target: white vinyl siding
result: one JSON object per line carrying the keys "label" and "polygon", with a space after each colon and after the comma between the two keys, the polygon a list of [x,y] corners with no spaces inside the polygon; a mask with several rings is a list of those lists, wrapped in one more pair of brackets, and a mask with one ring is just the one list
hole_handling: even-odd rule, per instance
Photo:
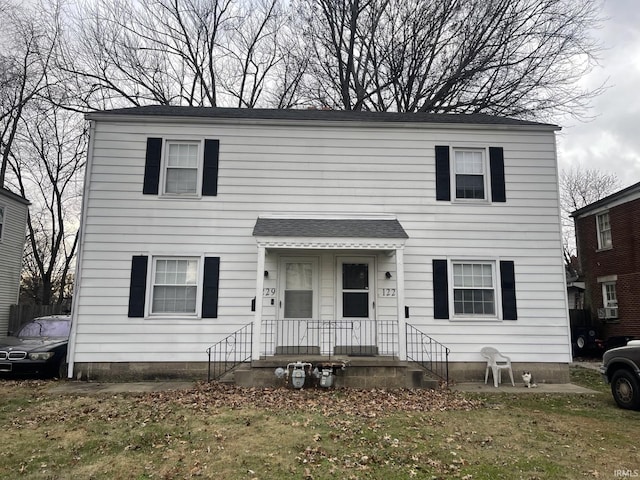
{"label": "white vinyl siding", "polygon": [[[405,305],[410,306],[410,323],[452,349],[451,361],[480,361],[479,348],[488,343],[522,361],[570,361],[560,230],[554,135],[551,131],[456,125],[421,126],[307,122],[268,125],[254,122],[231,124],[213,120],[204,123],[146,119],[140,122],[95,120],[80,264],[81,287],[77,303],[78,313],[76,362],[145,361],[202,361],[205,349],[255,319],[250,302],[256,295],[257,247],[251,232],[259,215],[267,213],[332,216],[394,214],[410,236],[404,249]],[[182,257],[221,256],[218,319],[179,318],[171,321],[127,318],[131,257],[149,252]],[[432,258],[469,259],[510,259],[517,264],[518,320],[513,322],[442,321],[433,319]],[[179,196],[160,199],[141,193],[147,137],[178,138],[215,138],[220,140],[218,197],[190,199]],[[435,201],[435,145],[453,145],[461,149],[475,149],[479,146],[503,146],[508,203]],[[336,257],[355,254],[336,246],[335,250],[313,250],[319,261],[319,297],[316,302],[319,320],[333,320],[336,314]],[[379,288],[394,287],[395,278],[386,281],[383,272],[394,271],[394,258],[382,251],[365,253],[376,258],[376,281]],[[265,288],[278,288],[278,261],[283,252],[267,252]],[[377,292],[376,319],[395,319],[397,311],[394,297],[383,297]],[[280,296],[264,300],[263,318],[275,318]],[[287,251],[294,256],[308,252]]]}

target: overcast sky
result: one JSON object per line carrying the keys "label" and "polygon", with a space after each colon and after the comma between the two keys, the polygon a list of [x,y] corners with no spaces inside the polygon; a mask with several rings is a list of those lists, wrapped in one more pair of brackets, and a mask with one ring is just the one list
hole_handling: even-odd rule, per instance
{"label": "overcast sky", "polygon": [[560,121],[562,129],[558,136],[558,153],[560,170],[567,169],[573,164],[579,164],[586,168],[593,168],[606,172],[616,173],[623,188],[640,181],[640,0],[604,0],[603,15],[606,18],[601,29],[594,33],[601,41],[606,50],[601,53],[600,65],[585,80],[587,86],[595,87],[606,81],[608,88],[603,94],[594,100],[591,115],[595,117],[592,121],[584,123],[568,118]]}

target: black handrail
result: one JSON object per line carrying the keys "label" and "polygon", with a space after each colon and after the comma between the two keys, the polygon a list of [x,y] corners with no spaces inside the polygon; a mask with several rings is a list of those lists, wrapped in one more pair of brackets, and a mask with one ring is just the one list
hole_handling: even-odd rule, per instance
{"label": "black handrail", "polygon": [[252,354],[253,324],[251,322],[225,338],[219,342],[207,348],[208,360],[208,372],[207,381],[217,380],[243,363],[250,361]]}
{"label": "black handrail", "polygon": [[406,323],[406,336],[407,358],[408,360],[418,364],[425,369],[448,384],[449,378],[448,358],[450,349],[422,332],[412,325]]}

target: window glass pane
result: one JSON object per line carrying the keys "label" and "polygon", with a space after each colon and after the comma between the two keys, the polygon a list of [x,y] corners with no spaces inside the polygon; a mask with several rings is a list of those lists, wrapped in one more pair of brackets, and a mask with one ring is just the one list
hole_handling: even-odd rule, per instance
{"label": "window glass pane", "polygon": [[286,270],[286,284],[285,288],[288,290],[312,290],[312,263],[287,263],[285,268]]}
{"label": "window glass pane", "polygon": [[313,303],[313,294],[312,290],[286,290],[284,293],[284,314],[285,318],[312,318],[313,314],[312,301]]}
{"label": "window glass pane", "polygon": [[615,283],[604,283],[605,289],[605,307],[613,307],[617,306],[617,302],[616,285]]}
{"label": "window glass pane", "polygon": [[483,168],[483,163],[482,152],[478,151],[455,151],[455,172],[461,174],[474,174],[481,175],[484,173]]}
{"label": "window glass pane", "polygon": [[599,248],[607,248],[612,246],[612,242],[610,222],[609,215],[608,213],[604,213],[597,216],[598,236],[599,244]]}
{"label": "window glass pane", "polygon": [[466,175],[456,174],[456,198],[484,199],[484,178],[480,175]]}
{"label": "window glass pane", "polygon": [[155,284],[174,285],[181,285],[186,284],[195,285],[197,281],[197,260],[182,260],[160,259],[156,261]]}
{"label": "window glass pane", "polygon": [[177,168],[168,168],[166,171],[166,193],[196,193],[197,183],[197,169]]}
{"label": "window glass pane", "polygon": [[350,317],[367,318],[369,314],[368,307],[368,292],[343,292],[343,317]]}
{"label": "window glass pane", "polygon": [[195,313],[196,308],[196,295],[197,287],[193,286],[184,287],[174,286],[155,286],[154,290],[152,310],[155,313]]}
{"label": "window glass pane", "polygon": [[343,270],[342,288],[345,290],[365,290],[369,288],[368,279],[368,264],[343,264],[342,268]]}
{"label": "window glass pane", "polygon": [[198,146],[197,144],[177,144],[171,143],[169,147],[168,161],[167,165],[170,167],[176,167],[197,168],[198,162],[197,158]]}

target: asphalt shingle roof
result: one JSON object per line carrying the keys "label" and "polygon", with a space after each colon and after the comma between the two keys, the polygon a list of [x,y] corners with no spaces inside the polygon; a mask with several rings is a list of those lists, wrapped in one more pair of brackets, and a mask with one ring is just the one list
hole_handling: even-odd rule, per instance
{"label": "asphalt shingle roof", "polygon": [[555,125],[485,114],[442,114],[418,112],[413,113],[355,111],[308,109],[262,109],[206,107],[172,106],[166,105],[150,105],[137,107],[108,110],[86,114],[89,120],[103,115],[115,116],[183,117],[256,120],[335,121],[359,121],[389,123],[427,123],[532,126],[559,128]]}
{"label": "asphalt shingle roof", "polygon": [[408,236],[398,221],[394,219],[377,219],[373,220],[361,219],[291,219],[269,218],[258,218],[253,231],[253,236],[300,237],[337,237],[360,238],[398,238],[407,239]]}

